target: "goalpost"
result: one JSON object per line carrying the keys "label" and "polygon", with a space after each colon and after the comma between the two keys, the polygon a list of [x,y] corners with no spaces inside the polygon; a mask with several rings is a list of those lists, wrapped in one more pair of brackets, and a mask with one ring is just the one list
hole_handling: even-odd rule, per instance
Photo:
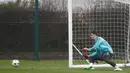
{"label": "goalpost", "polygon": [[[91,47],[93,42],[91,41],[89,37],[91,31],[96,30],[100,36],[104,38],[109,42],[112,47],[114,51],[114,55],[112,59],[115,62],[121,67],[128,66],[130,66],[130,48],[130,40],[129,42],[130,36],[130,1],[128,0],[68,0],[68,18],[69,36],[69,67],[72,68],[83,68],[88,66],[88,62],[84,59],[79,51],[81,51],[82,48],[87,47]],[[101,62],[98,63],[100,64],[95,64],[94,67],[111,67],[111,66],[105,63]],[[82,53],[84,53],[83,51]],[[76,46],[73,46],[74,45]]]}

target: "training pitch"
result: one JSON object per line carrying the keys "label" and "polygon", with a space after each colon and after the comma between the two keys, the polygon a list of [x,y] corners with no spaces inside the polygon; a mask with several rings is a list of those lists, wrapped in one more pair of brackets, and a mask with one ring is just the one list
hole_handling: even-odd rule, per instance
{"label": "training pitch", "polygon": [[96,68],[94,71],[90,70],[85,70],[81,68],[68,68],[68,61],[66,60],[53,60],[37,61],[21,60],[20,61],[20,67],[18,68],[14,68],[11,64],[11,60],[0,60],[0,73],[130,73],[130,68],[123,68],[123,71],[113,71],[113,68]]}

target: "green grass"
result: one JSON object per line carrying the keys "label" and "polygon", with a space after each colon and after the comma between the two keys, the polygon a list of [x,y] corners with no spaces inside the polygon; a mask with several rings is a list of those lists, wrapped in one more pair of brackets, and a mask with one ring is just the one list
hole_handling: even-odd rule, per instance
{"label": "green grass", "polygon": [[64,60],[53,60],[47,61],[49,60],[45,61],[40,61],[34,62],[36,61],[30,61],[20,60],[20,68],[14,68],[11,64],[11,60],[0,60],[0,73],[130,73],[130,68],[123,68],[123,71],[119,72],[117,72],[113,71],[113,68],[97,68],[97,69],[93,71],[89,70],[84,70],[81,68],[68,68],[68,61]]}

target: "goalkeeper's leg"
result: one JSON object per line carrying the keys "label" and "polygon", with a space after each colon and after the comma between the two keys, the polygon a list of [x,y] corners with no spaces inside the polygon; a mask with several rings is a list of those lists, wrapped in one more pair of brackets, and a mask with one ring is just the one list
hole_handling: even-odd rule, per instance
{"label": "goalkeeper's leg", "polygon": [[110,58],[113,56],[107,53],[102,53],[99,55],[99,59],[102,61],[104,61],[109,64],[116,69],[113,70],[118,71],[122,71],[121,67],[120,69],[119,66],[117,64],[112,61],[110,61]]}
{"label": "goalkeeper's leg", "polygon": [[122,71],[121,67],[120,69],[119,66],[115,65],[117,64],[107,59],[103,59],[102,61],[104,61],[109,64],[116,69],[113,70],[118,71],[116,70],[121,71]]}
{"label": "goalkeeper's leg", "polygon": [[90,65],[88,67],[89,69],[93,68],[93,65],[96,60],[99,60],[104,61],[109,64],[116,69],[113,69],[117,71],[122,71],[122,69],[117,66],[116,63],[113,62],[109,60],[109,55],[107,53],[103,53],[97,56],[91,57],[90,60]]}
{"label": "goalkeeper's leg", "polygon": [[104,61],[109,64],[116,69],[113,70],[118,71],[116,70],[121,71],[123,70],[120,68],[119,67],[117,64],[112,61],[110,61],[110,60],[112,56],[113,55],[108,55],[104,53],[102,54],[104,55],[99,58],[103,61]]}
{"label": "goalkeeper's leg", "polygon": [[[98,61],[96,60],[99,59],[98,56],[94,56],[94,57],[89,58],[90,59],[90,63],[88,67],[84,69],[89,69],[94,70],[95,68],[93,66],[94,63]],[[89,57],[85,57],[87,60],[88,58]]]}

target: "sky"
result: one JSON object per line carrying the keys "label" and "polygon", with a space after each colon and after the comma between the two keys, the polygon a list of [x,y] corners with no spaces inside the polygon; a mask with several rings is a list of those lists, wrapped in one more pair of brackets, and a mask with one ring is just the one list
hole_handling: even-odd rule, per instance
{"label": "sky", "polygon": [[[90,2],[94,1],[93,2],[97,0],[71,0],[73,1],[73,5],[75,6],[79,6],[84,7],[84,4],[87,3],[86,5],[91,6],[88,4],[92,4]],[[1,1],[6,1],[4,2],[11,1],[17,1],[15,0],[0,0]],[[126,1],[130,1],[130,0],[114,0],[117,1],[124,1],[122,2]]]}
{"label": "sky", "polygon": [[1,1],[14,1],[12,0],[0,0]]}
{"label": "sky", "polygon": [[[73,0],[73,5],[76,6],[82,6],[83,7],[85,0]],[[17,1],[15,0],[0,0],[0,2],[4,2],[11,1]],[[87,1],[88,0],[86,0],[86,1]]]}
{"label": "sky", "polygon": [[[84,4],[84,1],[86,0],[74,0],[73,4],[74,3],[80,5]],[[1,1],[17,1],[15,0],[0,0]]]}

